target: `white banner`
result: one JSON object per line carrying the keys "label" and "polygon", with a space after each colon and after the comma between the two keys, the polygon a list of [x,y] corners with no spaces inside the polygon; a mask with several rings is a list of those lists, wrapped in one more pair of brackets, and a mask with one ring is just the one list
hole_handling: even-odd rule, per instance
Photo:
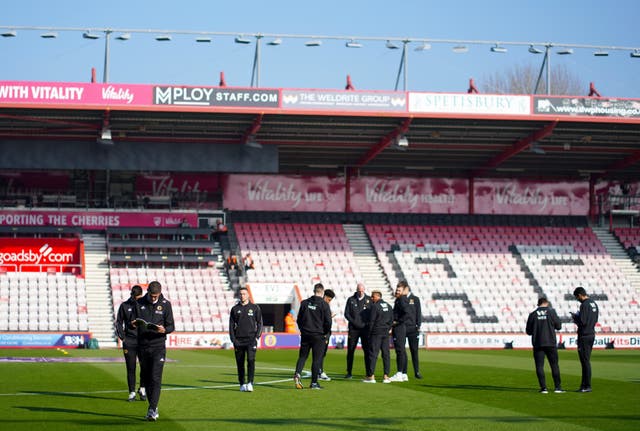
{"label": "white banner", "polygon": [[291,304],[294,300],[294,283],[252,283],[248,286],[254,303],[259,304]]}
{"label": "white banner", "polygon": [[434,93],[423,93],[409,92],[409,113],[429,113],[499,115],[531,115],[531,100],[530,96],[508,95],[460,94]]}
{"label": "white banner", "polygon": [[189,333],[173,332],[167,336],[166,347],[169,348],[226,348],[232,348],[231,340],[228,333],[208,333],[204,332],[198,333]]}

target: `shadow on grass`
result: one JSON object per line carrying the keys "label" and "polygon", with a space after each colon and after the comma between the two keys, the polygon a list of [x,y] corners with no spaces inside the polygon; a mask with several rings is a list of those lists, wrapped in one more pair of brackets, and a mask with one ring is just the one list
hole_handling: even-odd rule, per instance
{"label": "shadow on grass", "polygon": [[[123,395],[113,395],[101,394],[97,395],[93,394],[77,392],[72,392],[40,391],[23,391],[23,393],[28,394],[40,395],[57,396],[61,396],[73,398],[97,399],[100,400],[117,400],[115,401],[126,400]],[[126,390],[121,393],[125,394]]]}
{"label": "shadow on grass", "polygon": [[[64,408],[33,406],[13,406],[17,409],[21,409],[36,413],[57,413],[66,415],[71,414],[77,415],[94,416],[105,418],[111,418],[118,419],[110,424],[117,425],[121,425],[128,422],[129,420],[138,421],[145,421],[144,413],[146,413],[146,407],[143,412],[142,410],[140,415],[135,415],[117,414]],[[102,425],[108,424],[101,420],[99,421],[93,421],[89,422]],[[10,420],[0,420],[0,422],[6,422],[10,423],[18,421],[9,419]],[[30,422],[35,421],[32,419],[26,419],[21,422]],[[69,422],[69,418],[65,418],[63,422]],[[47,421],[51,420],[47,417]]]}
{"label": "shadow on grass", "polygon": [[500,386],[490,385],[474,385],[470,384],[462,385],[443,385],[423,384],[422,387],[444,389],[471,390],[478,391],[476,390],[495,391],[518,392],[533,392],[537,389],[530,387],[525,388],[521,387]]}

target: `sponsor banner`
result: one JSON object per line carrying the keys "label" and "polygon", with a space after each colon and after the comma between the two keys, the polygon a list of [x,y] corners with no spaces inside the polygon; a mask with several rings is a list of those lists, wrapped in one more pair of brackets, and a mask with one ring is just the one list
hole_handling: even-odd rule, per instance
{"label": "sponsor banner", "polygon": [[62,347],[67,348],[82,348],[89,344],[90,333],[82,332],[72,332],[54,333],[56,332],[36,333],[13,332],[11,333],[0,333],[0,348],[58,348]]}
{"label": "sponsor banner", "polygon": [[555,116],[564,115],[578,117],[599,117],[622,118],[640,118],[640,100],[624,99],[614,99],[583,97],[564,97],[534,96],[534,114],[551,115]]}
{"label": "sponsor banner", "polygon": [[261,211],[294,211],[325,212],[343,212],[345,199],[345,183],[343,178],[273,175],[236,175],[232,174],[227,176],[223,191],[224,207],[231,210],[244,211],[256,210]]}
{"label": "sponsor banner", "polygon": [[282,89],[282,108],[293,108],[297,110],[329,110],[352,111],[376,111],[381,112],[385,111],[400,112],[406,112],[406,93],[402,92],[347,91],[315,90],[290,90]]}
{"label": "sponsor banner", "polygon": [[410,113],[427,113],[460,114],[499,115],[531,115],[531,101],[530,96],[522,95],[500,95],[466,94],[426,93],[408,92],[409,104],[408,108]]}
{"label": "sponsor banner", "polygon": [[41,238],[0,238],[0,266],[10,271],[29,272],[36,272],[47,271],[49,267],[61,272],[79,272],[81,265],[80,247],[81,241],[77,239]]}
{"label": "sponsor banner", "polygon": [[468,181],[463,179],[415,178],[392,178],[360,177],[351,180],[350,189],[350,210],[354,212],[414,213],[454,213],[461,214],[468,213]]}
{"label": "sponsor banner", "polygon": [[232,348],[232,344],[228,333],[199,332],[195,333],[178,332],[174,332],[167,335],[166,344],[166,348],[187,348],[191,349],[198,348]]}
{"label": "sponsor banner", "polygon": [[0,103],[15,103],[51,105],[88,105],[109,106],[114,105],[137,106],[151,105],[152,87],[148,85],[120,84],[38,82],[0,81]]}
{"label": "sponsor banner", "polygon": [[102,229],[116,227],[178,227],[184,219],[190,226],[197,226],[197,214],[192,212],[122,212],[88,211],[20,211],[7,210],[0,212],[0,226],[42,226],[81,227],[85,229]]}
{"label": "sponsor banner", "polygon": [[474,183],[474,197],[475,213],[480,214],[548,215],[572,215],[583,216],[588,214],[589,208],[589,186],[587,181],[569,182],[542,182],[494,179],[477,179]]}
{"label": "sponsor banner", "polygon": [[268,107],[275,108],[279,107],[279,90],[230,88],[222,87],[217,87],[153,86],[153,105],[167,105],[200,106],[208,107],[213,106],[242,107]]}
{"label": "sponsor banner", "polygon": [[608,209],[619,210],[625,210],[640,211],[640,199],[634,197],[640,196],[640,182],[628,182],[622,183],[618,181],[599,181],[595,186],[595,195],[604,200],[604,207],[606,212]]}
{"label": "sponsor banner", "polygon": [[148,194],[154,196],[170,196],[175,194],[196,193],[214,193],[219,191],[220,185],[218,174],[188,174],[172,173],[170,174],[147,175],[145,174],[136,176],[135,185],[135,191],[139,194]]}
{"label": "sponsor banner", "polygon": [[67,192],[70,188],[70,175],[66,172],[45,172],[0,172],[0,179],[6,182],[6,190],[7,194],[29,194],[35,192],[40,192],[41,190]]}
{"label": "sponsor banner", "polygon": [[513,334],[507,333],[503,334],[497,333],[426,333],[426,347],[434,349],[504,349],[507,342],[514,348],[531,348],[531,337],[525,334]]}
{"label": "sponsor banner", "polygon": [[294,298],[295,292],[294,287],[294,283],[250,283],[249,288],[253,302],[257,304],[290,304],[294,302]]}
{"label": "sponsor banner", "polygon": [[[594,342],[594,348],[606,348],[608,343],[613,343],[613,347],[616,349],[640,349],[640,333],[620,334],[615,334],[597,333]],[[570,349],[577,349],[577,337],[574,333],[570,335],[564,334],[560,336],[560,341],[565,343],[565,348]]]}

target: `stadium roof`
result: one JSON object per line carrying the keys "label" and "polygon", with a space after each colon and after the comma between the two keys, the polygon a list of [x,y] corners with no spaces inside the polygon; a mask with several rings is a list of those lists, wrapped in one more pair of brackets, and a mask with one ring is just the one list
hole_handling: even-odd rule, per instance
{"label": "stadium roof", "polygon": [[[625,99],[578,98],[530,96],[486,96],[507,98],[528,97],[532,102],[528,112],[485,113],[465,110],[463,98],[483,95],[432,95],[443,99],[437,102],[420,93],[422,106],[416,105],[417,96],[410,93],[391,93],[407,98],[400,110],[390,105],[381,108],[347,103],[344,108],[284,106],[293,99],[284,99],[287,91],[299,96],[303,92],[325,94],[328,90],[270,90],[278,94],[277,106],[239,105],[200,108],[178,104],[175,99],[161,106],[117,106],[99,107],[88,104],[16,103],[0,100],[0,139],[95,141],[104,125],[110,128],[115,146],[119,141],[140,142],[242,144],[254,139],[264,146],[273,145],[278,147],[279,174],[325,174],[340,173],[351,168],[360,173],[405,176],[418,175],[444,177],[522,177],[544,179],[581,179],[592,177],[637,181],[640,176],[640,100]],[[339,96],[353,94],[364,100],[366,95],[388,96],[390,92],[383,93],[338,91],[330,93]],[[559,108],[568,102],[591,114],[564,114]],[[625,109],[624,115],[602,114],[607,110]],[[434,112],[424,109],[425,103],[440,104]],[[441,108],[453,102],[453,108]]]}

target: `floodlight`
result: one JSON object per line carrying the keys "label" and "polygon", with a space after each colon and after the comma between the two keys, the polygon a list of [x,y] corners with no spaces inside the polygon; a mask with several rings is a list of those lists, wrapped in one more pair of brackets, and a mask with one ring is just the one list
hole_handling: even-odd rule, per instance
{"label": "floodlight", "polygon": [[395,44],[390,40],[387,40],[386,44],[386,48],[391,49],[399,49],[399,46]]}
{"label": "floodlight", "polygon": [[635,58],[640,58],[640,50],[638,49],[637,49],[630,53],[630,57]]}
{"label": "floodlight", "polygon": [[558,55],[568,55],[573,54],[573,49],[569,48],[565,48],[558,51],[557,52]]}
{"label": "floodlight", "polygon": [[533,54],[541,54],[545,51],[543,51],[537,48],[533,45],[530,45],[528,51]]}
{"label": "floodlight", "polygon": [[361,48],[363,45],[360,43],[352,39],[352,40],[349,41],[345,43],[345,46],[349,48]]}
{"label": "floodlight", "polygon": [[455,53],[464,53],[468,52],[468,47],[464,45],[457,45],[452,48],[452,51]]}
{"label": "floodlight", "polygon": [[162,34],[164,35],[159,35],[155,37],[155,40],[158,41],[171,41],[171,36],[167,34]]}
{"label": "floodlight", "polygon": [[498,53],[506,53],[508,49],[497,44],[496,45],[490,48],[491,52]]}
{"label": "floodlight", "polygon": [[94,33],[89,32],[91,31],[87,31],[83,33],[82,37],[86,39],[93,39],[91,40],[99,39],[101,35]]}
{"label": "floodlight", "polygon": [[238,36],[234,39],[235,43],[242,44],[249,44],[251,43],[251,39],[245,38],[245,37],[241,35],[242,36]]}
{"label": "floodlight", "polygon": [[209,43],[213,40],[209,37],[203,36],[196,38],[196,42],[201,43]]}
{"label": "floodlight", "polygon": [[117,36],[116,37],[117,40],[126,41],[124,40],[129,40],[131,38],[131,34],[129,33],[124,33]]}
{"label": "floodlight", "polygon": [[424,51],[429,50],[431,49],[431,45],[429,43],[425,42],[423,42],[423,44],[419,46],[414,49],[416,51]]}
{"label": "floodlight", "polygon": [[306,42],[305,41],[305,46],[312,47],[321,46],[322,42],[321,40],[313,40],[313,39]]}
{"label": "floodlight", "polygon": [[0,33],[0,36],[5,37],[16,37],[17,35],[16,31],[14,30],[10,30]]}
{"label": "floodlight", "polygon": [[597,50],[599,51],[595,51],[593,55],[599,57],[604,57],[609,55],[610,54],[606,51],[602,50]]}
{"label": "floodlight", "polygon": [[267,41],[267,45],[272,46],[276,46],[281,45],[282,41],[282,39],[281,38],[277,38],[272,40],[268,42]]}
{"label": "floodlight", "polygon": [[57,38],[58,34],[55,32],[47,32],[40,35],[41,38],[48,39]]}

